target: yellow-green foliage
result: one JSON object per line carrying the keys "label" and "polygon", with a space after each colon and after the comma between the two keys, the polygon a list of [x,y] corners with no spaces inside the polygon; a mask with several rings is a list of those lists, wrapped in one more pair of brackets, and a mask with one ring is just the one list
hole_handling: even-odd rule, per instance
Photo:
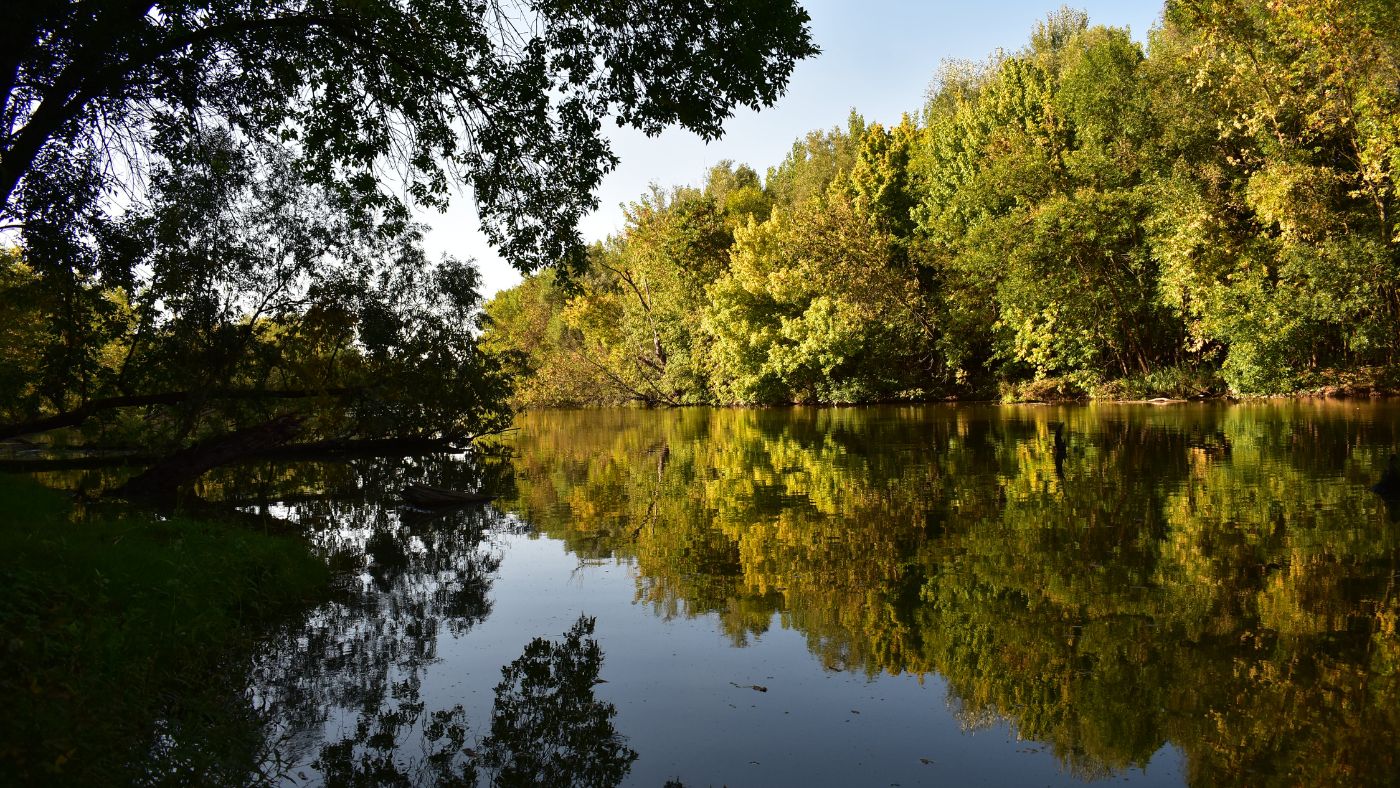
{"label": "yellow-green foliage", "polygon": [[854,402],[893,398],[910,384],[904,363],[920,338],[915,312],[919,305],[919,292],[912,269],[891,265],[891,238],[839,194],[825,203],[811,202],[791,210],[777,209],[767,222],[751,224],[737,232],[728,271],[706,289],[709,302],[701,322],[714,341],[711,386],[720,402]]}
{"label": "yellow-green foliage", "polygon": [[[1263,0],[1172,0],[1145,47],[1121,29],[1092,26],[1084,13],[1061,9],[1036,27],[1025,48],[977,63],[946,64],[936,77],[922,115],[887,128],[852,114],[845,127],[807,135],[761,185],[725,164],[702,189],[642,200],[624,232],[594,255],[596,279],[564,307],[594,368],[607,372],[609,396],[652,402],[836,402],[997,394],[1048,379],[1104,395],[1182,388],[1158,380],[1188,368],[1239,393],[1274,393],[1338,383],[1362,368],[1394,368],[1400,360],[1400,228],[1393,172],[1400,159],[1400,17],[1389,0],[1270,2]],[[732,234],[697,247],[696,203],[707,198]],[[509,339],[506,343],[543,358],[556,351]],[[677,233],[693,242],[657,241]]]}

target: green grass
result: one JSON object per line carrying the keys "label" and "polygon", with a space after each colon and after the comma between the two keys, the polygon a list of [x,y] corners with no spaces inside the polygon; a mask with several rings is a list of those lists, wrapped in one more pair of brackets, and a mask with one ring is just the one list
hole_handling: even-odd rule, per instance
{"label": "green grass", "polygon": [[265,535],[236,525],[133,514],[78,518],[66,496],[25,479],[0,475],[0,744],[0,783],[90,785],[147,781],[154,732],[159,723],[179,744],[158,761],[173,782],[238,782],[238,773],[254,765],[261,739],[258,722],[241,691],[240,667],[260,636],[327,595],[329,571],[297,537]]}

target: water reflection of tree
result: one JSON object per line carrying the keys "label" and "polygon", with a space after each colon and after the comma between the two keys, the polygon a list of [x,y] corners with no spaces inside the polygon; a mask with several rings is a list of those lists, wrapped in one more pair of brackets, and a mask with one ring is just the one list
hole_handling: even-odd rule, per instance
{"label": "water reflection of tree", "polygon": [[[713,613],[737,643],[765,629],[774,618],[806,635],[812,651],[831,669],[943,674],[967,723],[1009,717],[1023,736],[1049,742],[1066,765],[1087,776],[1142,765],[1167,741],[1184,750],[1193,782],[1391,782],[1400,775],[1393,744],[1400,732],[1400,653],[1396,583],[1400,535],[1367,488],[1395,444],[1395,413],[1382,406],[1369,419],[1352,408],[1306,405],[1271,407],[954,409],[931,416],[918,408],[535,415],[518,441],[519,497],[509,506],[580,553],[626,557],[638,565],[638,597],[666,615]],[[666,447],[669,460],[658,470],[657,447]]]}
{"label": "water reflection of tree", "polygon": [[489,735],[483,740],[477,760],[494,786],[615,786],[625,777],[638,754],[628,748],[611,723],[617,711],[612,705],[594,698],[594,686],[598,683],[603,655],[593,635],[594,619],[581,617],[557,644],[539,637],[526,646],[522,655],[503,669],[503,680],[497,685]]}
{"label": "water reflection of tree", "polygon": [[474,506],[443,512],[416,512],[395,506],[396,492],[411,482],[491,492],[509,491],[509,467],[442,457],[406,461],[362,460],[349,463],[262,465],[228,469],[208,479],[201,494],[311,526],[314,542],[345,575],[336,598],[270,644],[249,677],[254,699],[268,726],[271,752],[264,770],[269,776],[315,768],[328,785],[476,785],[482,775],[493,785],[537,784],[532,775],[552,784],[616,785],[635,757],[612,727],[613,707],[592,698],[602,657],[589,620],[581,620],[559,644],[537,639],[504,671],[489,734],[477,744],[462,706],[430,709],[421,690],[442,635],[462,636],[491,613],[490,588],[501,559],[491,537],[518,525],[489,506]]}
{"label": "water reflection of tree", "polygon": [[[604,655],[592,636],[594,621],[582,616],[558,643],[538,637],[526,646],[521,656],[502,669],[503,679],[496,687],[489,733],[475,749],[469,747],[468,723],[461,705],[425,715],[416,680],[394,685],[391,700],[381,697],[379,706],[364,708],[352,733],[321,748],[316,764],[328,785],[403,786],[429,784],[444,786],[475,786],[483,776],[490,786],[614,786],[620,783],[637,757],[612,725],[617,709],[594,696]],[[408,758],[408,741],[415,733],[420,740],[421,759]]]}
{"label": "water reflection of tree", "polygon": [[305,622],[271,642],[249,677],[254,699],[268,722],[272,751],[266,771],[274,773],[315,760],[329,784],[391,784],[446,779],[461,770],[464,723],[460,709],[427,709],[420,688],[441,634],[462,634],[490,614],[489,589],[500,558],[490,545],[489,534],[503,527],[501,514],[488,507],[463,508],[432,518],[417,517],[393,504],[398,491],[407,483],[421,482],[476,489],[493,482],[491,469],[446,457],[405,461],[368,459],[344,463],[267,464],[228,469],[206,480],[200,493],[211,499],[230,501],[303,524],[344,579],[333,601],[313,611]]}

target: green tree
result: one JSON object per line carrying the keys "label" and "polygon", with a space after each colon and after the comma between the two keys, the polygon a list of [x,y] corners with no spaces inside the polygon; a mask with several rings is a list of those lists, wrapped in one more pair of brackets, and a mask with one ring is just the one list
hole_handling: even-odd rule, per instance
{"label": "green tree", "polygon": [[[80,425],[137,407],[176,407],[143,442],[173,448],[201,445],[207,458],[304,437],[318,443],[387,438],[454,440],[502,425],[509,388],[500,360],[480,352],[472,324],[477,276],[468,264],[426,259],[409,207],[443,205],[453,183],[471,187],[489,238],[523,271],[549,265],[578,270],[584,253],[575,221],[594,206],[593,187],[615,161],[599,126],[607,116],[651,133],[676,123],[710,138],[736,105],[765,106],[779,95],[795,60],[812,53],[804,11],[786,2],[718,8],[630,2],[586,9],[568,2],[519,6],[402,0],[353,4],[217,1],[132,4],[54,3],[25,7],[7,25],[0,127],[0,214],[18,231],[26,275],[14,284],[47,305],[38,371],[22,357],[12,366],[36,377],[26,389],[24,421],[0,429],[5,435]],[[202,466],[187,453],[178,464],[185,474]]]}
{"label": "green tree", "polygon": [[906,395],[919,382],[908,378],[910,358],[917,359],[920,338],[912,312],[918,301],[917,283],[908,267],[895,266],[891,238],[838,194],[824,204],[812,200],[792,210],[776,209],[767,223],[751,223],[737,233],[730,270],[707,289],[709,303],[702,322],[714,339],[711,384],[723,402],[861,402]]}
{"label": "green tree", "polygon": [[765,185],[776,205],[787,208],[794,208],[810,200],[822,198],[831,184],[849,175],[855,164],[858,148],[865,134],[866,124],[865,119],[853,109],[849,113],[845,128],[835,127],[825,131],[812,131],[805,138],[795,142],[789,154],[782,163],[769,169]]}
{"label": "green tree", "polygon": [[921,182],[929,186],[917,211],[923,261],[937,272],[955,331],[945,345],[949,367],[963,370],[983,357],[978,348],[991,344],[989,361],[1000,361],[1004,378],[1076,376],[1087,383],[1103,375],[1126,375],[1176,360],[1181,333],[1173,316],[1157,300],[1157,265],[1141,228],[1151,208],[1151,160],[1143,149],[1153,132],[1141,68],[1145,56],[1124,31],[1088,27],[1084,15],[1063,11],[1039,26],[1025,52],[990,63],[967,78],[946,80],[929,104],[930,140],[917,166]]}
{"label": "green tree", "polygon": [[618,385],[591,354],[584,333],[566,318],[565,311],[571,297],[551,270],[526,276],[520,285],[501,291],[484,305],[485,318],[482,345],[488,351],[513,360],[512,370],[515,382],[514,404],[520,408],[621,404],[631,399],[630,392]]}
{"label": "green tree", "polygon": [[[586,347],[615,383],[631,393],[631,398],[651,404],[678,404],[706,401],[709,359],[703,330],[693,318],[705,306],[705,285],[725,270],[732,237],[729,219],[720,200],[708,192],[683,187],[667,193],[657,189],[628,208],[624,233],[595,248],[592,260],[594,275],[587,280],[583,293],[568,305],[565,318],[583,331]],[[744,202],[743,186],[726,194]]]}
{"label": "green tree", "polygon": [[[1186,396],[1216,392],[1268,393],[1337,384],[1394,385],[1400,332],[1393,170],[1397,157],[1396,27],[1385,3],[1312,0],[1280,7],[1258,0],[1185,0],[1170,4],[1146,51],[1126,30],[1092,26],[1084,13],[1063,7],[1035,27],[1026,48],[975,63],[947,63],[935,79],[921,116],[888,128],[852,112],[845,126],[808,134],[759,186],[754,173],[722,162],[703,188],[659,192],[635,206],[626,231],[596,254],[595,289],[568,307],[596,363],[632,398],[655,403],[861,400],[892,397],[1095,396]],[[891,367],[880,374],[854,361],[856,350]],[[847,260],[825,254],[820,246],[843,250]]]}
{"label": "green tree", "polygon": [[919,198],[910,165],[912,154],[922,143],[922,132],[906,114],[899,124],[888,130],[876,122],[866,128],[857,156],[850,173],[850,191],[857,206],[872,215],[880,227],[900,239],[910,236],[913,229],[913,211]]}
{"label": "green tree", "polygon": [[479,351],[473,327],[479,274],[469,265],[449,259],[431,263],[422,253],[419,228],[409,225],[396,234],[339,207],[333,193],[302,176],[281,149],[253,150],[225,132],[214,130],[188,138],[179,157],[152,170],[148,205],[131,206],[120,219],[104,220],[102,243],[82,241],[72,223],[36,221],[22,263],[36,274],[19,286],[50,307],[38,315],[40,350],[37,391],[18,421],[2,428],[8,436],[77,426],[92,445],[134,443],[155,451],[181,451],[134,482],[128,492],[165,493],[216,463],[293,441],[334,447],[383,440],[453,442],[505,424],[509,383],[498,360]]}
{"label": "green tree", "polygon": [[1162,139],[1164,154],[1176,160],[1153,223],[1164,268],[1164,293],[1189,319],[1195,341],[1223,346],[1225,375],[1238,391],[1289,391],[1332,368],[1394,363],[1400,306],[1395,287],[1399,273],[1393,171],[1400,159],[1400,95],[1395,54],[1400,37],[1391,3],[1378,2],[1343,3],[1313,0],[1298,3],[1230,2],[1171,2],[1166,9],[1167,26],[1153,40],[1158,102],[1168,111],[1183,111],[1208,122],[1204,127],[1185,122]]}
{"label": "green tree", "polygon": [[[492,330],[502,341],[528,354],[534,366],[552,377],[566,377],[565,365],[585,371],[597,383],[578,400],[595,403],[635,400],[651,404],[679,404],[712,401],[709,385],[712,361],[707,330],[693,319],[708,304],[705,287],[728,270],[734,228],[769,214],[770,200],[752,169],[725,161],[710,169],[703,189],[679,188],[667,192],[657,188],[628,207],[622,234],[592,248],[590,272],[577,280],[578,289],[555,305],[558,321],[573,333],[519,333],[513,338],[509,327],[499,322]],[[561,366],[552,366],[549,358],[559,359]]]}
{"label": "green tree", "polygon": [[160,150],[195,118],[216,119],[252,139],[292,142],[304,169],[354,199],[393,209],[392,191],[380,188],[385,163],[400,165],[408,194],[416,201],[441,205],[454,177],[471,184],[488,238],[523,269],[582,259],[576,220],[594,207],[593,188],[615,160],[599,129],[607,116],[652,134],[673,123],[714,138],[734,107],[770,105],[780,94],[796,59],[813,54],[805,12],[789,1],[709,7],[661,2],[512,4],[386,0],[365,3],[229,0],[172,0],[140,3],[38,3],[16,10],[6,26],[0,112],[0,204],[11,222],[28,221],[12,199],[30,176],[61,161],[110,160],[132,146]]}

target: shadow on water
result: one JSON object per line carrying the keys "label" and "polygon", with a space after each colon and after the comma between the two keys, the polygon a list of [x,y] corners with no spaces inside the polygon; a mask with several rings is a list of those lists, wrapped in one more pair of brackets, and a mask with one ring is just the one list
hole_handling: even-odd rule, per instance
{"label": "shadow on water", "polygon": [[1384,471],[1376,484],[1372,485],[1371,490],[1382,498],[1386,506],[1390,522],[1400,522],[1400,456],[1392,454]]}

